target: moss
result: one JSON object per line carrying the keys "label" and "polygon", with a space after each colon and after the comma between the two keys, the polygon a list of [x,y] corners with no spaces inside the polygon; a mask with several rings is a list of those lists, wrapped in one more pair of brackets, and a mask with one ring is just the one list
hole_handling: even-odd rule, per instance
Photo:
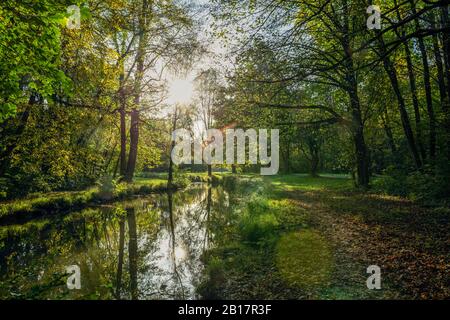
{"label": "moss", "polygon": [[281,237],[276,247],[276,264],[283,279],[290,285],[309,289],[326,285],[330,280],[334,264],[332,254],[325,239],[316,232],[309,230],[305,230],[300,232],[295,232],[287,234]]}

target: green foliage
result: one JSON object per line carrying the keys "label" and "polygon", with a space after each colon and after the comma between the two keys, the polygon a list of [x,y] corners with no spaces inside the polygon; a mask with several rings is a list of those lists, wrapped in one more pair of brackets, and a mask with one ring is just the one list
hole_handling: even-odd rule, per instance
{"label": "green foliage", "polygon": [[405,197],[422,202],[432,203],[434,201],[440,202],[438,201],[448,200],[450,192],[448,177],[444,174],[437,174],[429,172],[424,172],[418,171],[411,173],[406,173],[403,171],[391,168],[385,171],[383,175],[375,179],[373,185],[375,190],[389,195],[393,195]]}
{"label": "green foliage", "polygon": [[241,234],[243,241],[251,243],[259,243],[263,241],[269,241],[272,239],[270,237],[274,235],[279,225],[277,218],[273,213],[258,214],[260,215],[252,214],[244,214],[241,218],[239,226]]}
{"label": "green foliage", "polygon": [[97,183],[97,184],[99,188],[99,193],[101,197],[108,198],[112,198],[114,192],[116,192],[118,187],[118,180],[115,179],[111,176],[106,175],[108,176],[106,176],[101,177]]}
{"label": "green foliage", "polygon": [[13,219],[22,215],[30,215],[31,217],[44,214],[49,215],[85,207],[97,203],[110,202],[122,199],[126,199],[136,195],[144,195],[156,192],[168,191],[165,181],[148,179],[137,184],[120,183],[110,176],[104,176],[97,182],[97,187],[88,189],[83,191],[65,192],[47,193],[41,194],[37,193],[27,198],[9,201],[0,205],[0,218]]}
{"label": "green foliage", "polygon": [[176,171],[174,175],[173,185],[177,188],[186,188],[191,182],[191,181],[188,175],[180,171]]}
{"label": "green foliage", "polygon": [[216,186],[221,184],[223,180],[223,176],[214,174],[211,177],[211,184]]}
{"label": "green foliage", "polygon": [[223,185],[226,190],[231,191],[235,191],[238,183],[239,183],[239,177],[234,175],[230,175],[223,177]]}
{"label": "green foliage", "polygon": [[35,0],[24,2],[5,0],[0,5],[0,123],[13,116],[20,106],[27,103],[31,93],[36,93],[45,98],[59,91],[67,89],[70,82],[60,68],[61,44],[60,20],[62,12],[66,10],[66,1],[52,0]]}
{"label": "green foliage", "polygon": [[217,294],[220,292],[220,288],[225,280],[225,270],[226,266],[223,260],[217,257],[213,256],[207,259],[207,266],[205,272],[209,276],[209,281],[200,283],[196,290],[204,299],[218,299],[222,298]]}

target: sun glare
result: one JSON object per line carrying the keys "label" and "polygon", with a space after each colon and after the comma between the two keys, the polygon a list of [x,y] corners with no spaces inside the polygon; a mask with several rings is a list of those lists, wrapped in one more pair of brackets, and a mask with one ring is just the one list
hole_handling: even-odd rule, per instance
{"label": "sun glare", "polygon": [[186,79],[175,79],[170,83],[168,95],[168,102],[171,104],[181,103],[183,104],[190,103],[193,97],[194,88],[193,84],[190,80]]}

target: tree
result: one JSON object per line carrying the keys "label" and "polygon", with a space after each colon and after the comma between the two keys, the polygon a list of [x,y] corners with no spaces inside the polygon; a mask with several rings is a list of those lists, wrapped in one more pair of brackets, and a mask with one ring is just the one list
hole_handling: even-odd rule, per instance
{"label": "tree", "polygon": [[[202,125],[203,135],[205,134],[207,130],[212,129],[214,124],[214,116],[215,108],[217,108],[218,99],[219,81],[219,75],[217,71],[218,70],[210,69],[199,71],[199,73],[195,79],[196,86],[197,96],[195,103],[197,103],[196,110],[197,108],[197,116]],[[212,173],[212,165],[208,163],[208,176],[211,177]],[[205,144],[206,138],[204,135],[203,138]]]}

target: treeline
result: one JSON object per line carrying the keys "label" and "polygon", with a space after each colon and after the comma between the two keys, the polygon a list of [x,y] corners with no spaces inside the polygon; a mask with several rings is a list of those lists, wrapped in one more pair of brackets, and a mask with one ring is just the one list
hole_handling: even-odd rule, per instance
{"label": "treeline", "polygon": [[[378,2],[358,0],[250,0],[236,1],[212,0],[207,5],[215,38],[231,45],[216,64],[229,66],[228,70],[207,67],[198,74],[196,81],[197,96],[192,106],[179,106],[169,112],[163,102],[167,91],[163,72],[187,70],[204,50],[198,39],[200,20],[196,4],[182,1],[136,0],[91,0],[76,4],[80,10],[80,28],[67,28],[67,21],[73,18],[66,10],[73,2],[64,0],[20,1],[4,0],[0,5],[0,192],[2,197],[14,197],[31,192],[83,188],[105,175],[130,182],[138,171],[169,167],[170,131],[180,127],[194,130],[199,123],[203,129],[232,127],[280,129],[280,158],[283,172],[309,172],[314,176],[323,171],[353,174],[356,185],[365,189],[376,183],[392,193],[408,194],[417,189],[425,196],[444,197],[449,194],[450,150],[450,22],[448,1],[393,0]],[[375,3],[381,7],[381,29],[369,29],[367,8]],[[232,166],[233,172],[253,169],[246,166]]]}
{"label": "treeline", "polygon": [[[141,0],[96,0],[80,1],[58,0],[37,0],[21,1],[5,0],[0,3],[0,192],[3,197],[16,197],[31,192],[82,188],[93,183],[102,175],[110,175],[122,180],[131,181],[135,173],[145,167],[151,168],[159,164],[168,147],[167,137],[169,132],[168,124],[156,116],[166,106],[162,103],[167,90],[163,74],[165,70],[179,71],[188,66],[200,47],[196,39],[196,22],[192,19],[193,9],[188,4],[177,1]],[[74,12],[67,7],[77,5]]]}
{"label": "treeline", "polygon": [[[282,148],[285,161],[283,170],[288,171],[298,165],[298,157],[309,159],[311,173],[315,175],[320,168],[353,172],[356,184],[364,188],[369,187],[371,175],[387,173],[399,180],[413,174],[422,182],[443,194],[448,190],[450,151],[450,26],[448,1],[368,1],[354,0],[243,1],[235,2],[215,0],[211,6],[219,34],[232,34],[235,43],[234,50],[238,52],[234,69],[228,76],[228,86],[224,91],[221,103],[227,111],[217,110],[223,124],[239,119],[240,125],[249,127],[260,126],[280,127],[282,131]],[[366,8],[378,4],[381,9],[381,29],[368,29]]]}

